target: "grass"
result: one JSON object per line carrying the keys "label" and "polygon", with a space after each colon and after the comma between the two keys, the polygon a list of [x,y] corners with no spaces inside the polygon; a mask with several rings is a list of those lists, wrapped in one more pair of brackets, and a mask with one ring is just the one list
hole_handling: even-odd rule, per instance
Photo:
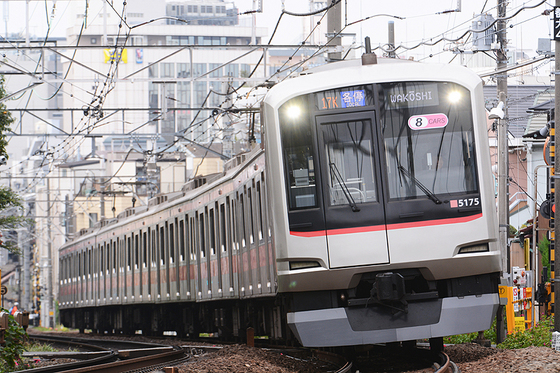
{"label": "grass", "polygon": [[60,332],[77,332],[77,329],[72,329],[65,327],[61,325],[57,325],[54,329],[52,328],[50,328],[39,326],[32,327],[32,329],[40,332],[53,332],[51,331]]}
{"label": "grass", "polygon": [[[554,325],[554,319],[551,317],[543,316],[539,322],[532,328],[522,331],[510,334],[508,334],[503,342],[497,345],[498,348],[505,349],[518,349],[532,346],[545,347],[550,347],[551,345],[552,330]],[[470,343],[478,337],[478,332],[445,337],[444,338],[444,344],[455,344]],[[494,320],[492,327],[488,330],[484,331],[485,338],[490,340],[494,344],[496,344],[496,320]]]}

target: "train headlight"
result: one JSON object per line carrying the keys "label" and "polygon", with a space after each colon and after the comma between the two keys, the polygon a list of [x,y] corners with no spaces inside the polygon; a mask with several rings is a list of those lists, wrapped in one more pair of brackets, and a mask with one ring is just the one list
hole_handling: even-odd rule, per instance
{"label": "train headlight", "polygon": [[459,254],[473,253],[480,252],[488,252],[489,248],[487,243],[483,244],[481,244],[463,247],[464,248],[459,249]]}
{"label": "train headlight", "polygon": [[454,104],[459,102],[461,99],[462,94],[458,91],[451,91],[448,95],[448,99],[450,103]]}
{"label": "train headlight", "polygon": [[310,268],[316,267],[320,267],[320,264],[316,261],[291,261],[289,262],[290,270],[296,270]]}
{"label": "train headlight", "polygon": [[293,120],[300,118],[301,114],[302,111],[300,107],[296,105],[292,105],[286,109],[286,113],[288,117],[289,118]]}

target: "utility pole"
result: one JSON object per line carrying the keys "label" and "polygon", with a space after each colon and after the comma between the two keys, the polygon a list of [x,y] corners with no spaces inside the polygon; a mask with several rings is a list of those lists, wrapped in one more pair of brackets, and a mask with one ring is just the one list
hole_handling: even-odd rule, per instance
{"label": "utility pole", "polygon": [[50,190],[50,179],[47,178],[47,217],[48,215],[47,224],[47,236],[48,240],[47,251],[47,261],[46,265],[47,275],[47,283],[45,284],[47,292],[47,302],[42,302],[42,312],[46,313],[42,320],[46,320],[46,327],[55,327],[52,324],[50,314],[52,312],[54,317],[53,297],[52,254],[52,245],[51,222],[51,213]]}
{"label": "utility pole", "polygon": [[388,47],[389,51],[388,56],[390,58],[396,58],[396,54],[394,50],[395,48],[395,38],[394,21],[389,21],[388,24]]}
{"label": "utility pole", "polygon": [[[342,24],[341,14],[342,6],[342,2],[338,2],[335,6],[330,9],[327,14],[327,35],[328,39],[327,45],[330,47],[334,47],[336,48],[341,47],[341,37],[339,34],[341,30]],[[328,54],[328,61],[334,61],[341,60],[342,56],[342,52],[332,52]],[[332,0],[331,3],[336,1]]]}
{"label": "utility pole", "polygon": [[[498,102],[503,102],[504,118],[498,120],[498,129],[497,133],[498,139],[498,213],[499,231],[502,259],[502,273],[509,273],[508,262],[508,246],[509,216],[508,185],[508,147],[507,124],[507,73],[503,72],[496,76],[497,80],[497,90]],[[497,25],[497,36],[499,48],[497,51],[497,71],[507,68],[507,51],[506,20],[498,20]],[[506,17],[506,0],[498,0],[498,19]]]}
{"label": "utility pole", "polygon": [[[509,224],[508,167],[508,137],[507,122],[508,118],[507,111],[507,72],[501,72],[496,77],[498,102],[503,104],[503,109],[504,113],[503,118],[498,119],[497,139],[498,145],[498,208],[499,240],[501,255],[502,278],[505,278],[509,270],[508,262],[509,250],[508,242]],[[502,20],[506,15],[506,0],[498,0],[497,40],[499,47],[497,51],[497,71],[507,68],[507,52],[506,21]],[[504,328],[502,314],[504,307],[500,305],[498,309],[497,339],[501,342],[504,338],[503,334]]]}
{"label": "utility pole", "polygon": [[[554,11],[554,24],[553,28],[554,32],[555,48],[555,68],[554,72],[555,82],[555,93],[554,118],[550,118],[554,121],[554,126],[551,126],[551,131],[550,135],[552,144],[556,153],[558,148],[555,140],[555,115],[560,112],[560,87],[557,83],[558,75],[560,72],[560,56],[557,55],[560,50],[560,37],[557,36],[560,30],[560,25],[557,25],[557,21],[560,21],[560,0],[556,0]],[[556,271],[555,266],[555,259],[553,263],[551,260],[551,277],[553,278],[552,287],[553,298],[554,326],[554,331],[560,331],[560,316],[556,314],[556,305],[560,303],[560,292],[555,283],[560,283],[560,271]],[[556,182],[560,177],[560,156],[554,154],[554,164],[553,177],[551,181],[551,193],[554,198],[554,204],[560,200],[560,189],[555,187]],[[560,252],[560,239],[556,239],[560,236],[560,211],[554,208],[554,227],[552,239],[554,252],[551,254],[551,258],[555,258],[555,253]]]}

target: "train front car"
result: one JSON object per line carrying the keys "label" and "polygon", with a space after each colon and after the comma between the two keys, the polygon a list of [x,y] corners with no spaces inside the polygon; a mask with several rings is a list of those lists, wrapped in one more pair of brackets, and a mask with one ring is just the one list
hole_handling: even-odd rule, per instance
{"label": "train front car", "polygon": [[350,63],[346,66],[329,68],[280,83],[270,90],[263,104],[268,183],[277,260],[279,293],[286,297],[289,308],[287,318],[291,329],[304,346],[342,346],[433,338],[489,329],[499,304],[497,289],[500,267],[495,206],[481,79],[466,68],[448,65],[432,65],[392,60],[378,63],[364,66]]}

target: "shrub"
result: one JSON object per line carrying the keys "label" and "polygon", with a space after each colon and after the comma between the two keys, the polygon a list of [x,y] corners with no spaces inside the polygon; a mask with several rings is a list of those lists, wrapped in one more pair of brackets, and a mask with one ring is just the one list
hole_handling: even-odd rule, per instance
{"label": "shrub", "polygon": [[507,335],[506,339],[496,347],[504,349],[517,349],[532,346],[543,346],[550,347],[551,343],[552,330],[554,325],[554,321],[552,317],[544,316],[533,328]]}
{"label": "shrub", "polygon": [[[24,344],[27,334],[24,329],[20,326],[12,315],[9,315],[9,326],[5,332],[4,339],[5,339],[5,343],[4,347],[0,349],[0,372],[9,372],[17,370],[21,370],[31,368],[28,364],[24,363],[21,356],[24,351]],[[9,312],[3,308],[2,311]]]}

